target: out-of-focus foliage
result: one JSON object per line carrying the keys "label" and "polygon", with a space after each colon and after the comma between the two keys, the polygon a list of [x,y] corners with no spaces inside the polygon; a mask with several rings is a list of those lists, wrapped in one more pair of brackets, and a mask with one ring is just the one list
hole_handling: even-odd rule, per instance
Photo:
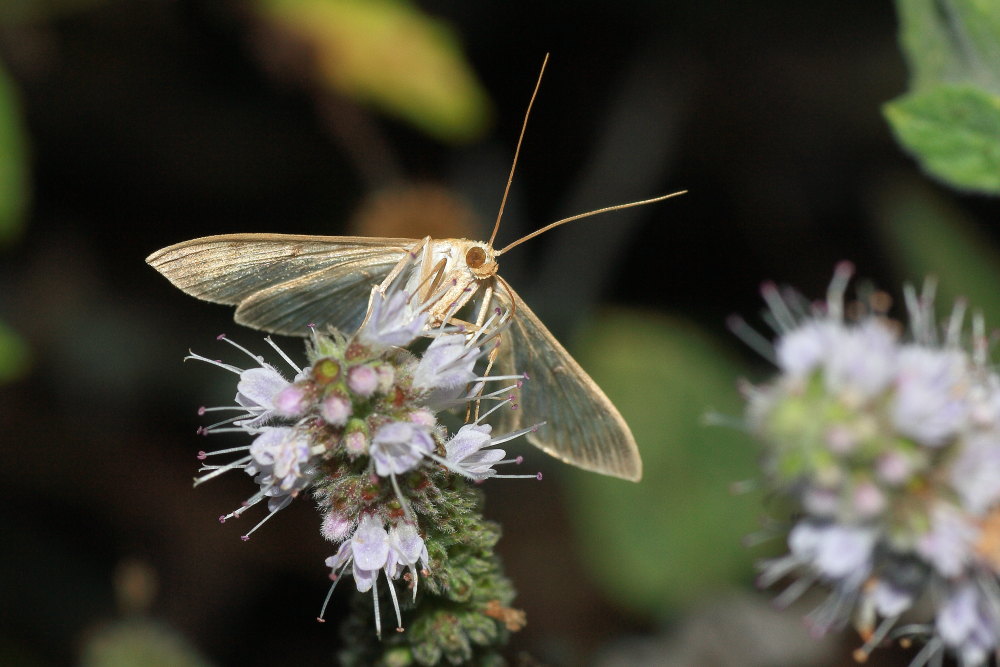
{"label": "out-of-focus foliage", "polygon": [[488,99],[462,55],[457,39],[445,24],[428,16],[404,0],[256,0],[256,6],[261,16],[280,32],[305,44],[310,56],[311,76],[320,86],[382,109],[405,120],[442,141],[460,142],[476,138],[485,128],[490,115]]}
{"label": "out-of-focus foliage", "polygon": [[0,384],[20,378],[27,372],[30,362],[30,357],[27,345],[19,335],[0,321]]}
{"label": "out-of-focus foliage", "polygon": [[914,177],[882,188],[875,213],[885,246],[892,249],[891,255],[901,279],[919,285],[925,276],[934,276],[938,281],[939,303],[949,303],[958,297],[964,297],[975,309],[985,315],[988,327],[1000,326],[1000,255],[987,237],[976,229],[972,221],[951,202]]}
{"label": "out-of-focus foliage", "polygon": [[181,635],[164,626],[145,620],[134,619],[113,624],[103,628],[88,639],[80,664],[84,667],[131,667],[137,665],[152,667],[207,667],[211,664],[196,652]]}
{"label": "out-of-focus foliage", "polygon": [[898,140],[921,164],[928,173],[957,188],[990,193],[1000,192],[1000,15],[992,4],[967,0],[897,0],[897,6],[901,22],[900,39],[911,73],[910,92],[885,105],[884,112]]}
{"label": "out-of-focus foliage", "polygon": [[732,494],[731,484],[755,476],[756,449],[743,433],[733,428],[705,426],[705,408],[735,417],[742,412],[733,379],[740,375],[737,365],[703,333],[685,322],[643,312],[616,311],[599,320],[574,346],[583,365],[617,405],[634,432],[644,461],[644,477],[638,485],[575,470],[567,479],[584,558],[607,595],[634,610],[661,616],[675,605],[691,603],[711,589],[718,591],[749,577],[753,557],[739,539],[756,527],[757,499]]}
{"label": "out-of-focus foliage", "polygon": [[16,23],[37,22],[55,19],[78,12],[89,10],[103,4],[107,4],[111,0],[3,0],[0,4],[0,23]]}
{"label": "out-of-focus foliage", "polygon": [[27,203],[29,187],[28,185],[27,146],[18,98],[14,85],[4,69],[0,65],[0,244],[7,243],[20,233]]}

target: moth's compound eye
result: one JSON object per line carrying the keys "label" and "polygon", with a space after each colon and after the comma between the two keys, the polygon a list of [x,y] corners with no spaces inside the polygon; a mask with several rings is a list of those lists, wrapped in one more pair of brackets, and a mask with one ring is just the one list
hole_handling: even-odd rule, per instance
{"label": "moth's compound eye", "polygon": [[478,269],[486,262],[487,256],[485,251],[481,247],[473,246],[466,252],[466,262],[467,266],[473,269]]}

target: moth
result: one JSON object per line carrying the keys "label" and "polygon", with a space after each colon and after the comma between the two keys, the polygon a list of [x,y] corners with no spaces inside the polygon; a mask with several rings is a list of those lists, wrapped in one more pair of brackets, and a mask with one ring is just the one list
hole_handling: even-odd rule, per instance
{"label": "moth", "polygon": [[[497,259],[513,247],[556,226],[591,215],[651,203],[682,194],[678,192],[642,201],[613,206],[556,221],[496,251],[493,246],[501,215],[489,241],[268,234],[236,234],[202,237],[167,247],[151,254],[146,261],[184,292],[207,301],[236,306],[235,322],[277,334],[305,336],[309,324],[333,326],[343,331],[355,331],[366,318],[371,290],[419,253],[422,267],[436,267],[438,284],[452,285],[430,309],[432,326],[466,303],[477,302],[480,315],[495,306],[513,315],[509,328],[503,333],[495,364],[499,374],[526,374],[529,380],[522,388],[517,410],[504,410],[505,427],[514,428],[545,422],[544,426],[526,436],[530,443],[556,458],[588,470],[633,481],[641,479],[642,465],[635,439],[617,408],[500,275]],[[504,202],[514,173],[512,167]]]}

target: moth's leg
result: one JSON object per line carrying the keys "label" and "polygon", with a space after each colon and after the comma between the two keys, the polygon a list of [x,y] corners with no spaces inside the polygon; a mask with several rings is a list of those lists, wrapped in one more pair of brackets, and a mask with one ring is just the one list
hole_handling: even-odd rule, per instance
{"label": "moth's leg", "polygon": [[[493,286],[489,285],[485,288],[483,297],[478,310],[475,324],[473,326],[473,333],[480,331],[484,324],[491,307],[493,299]],[[493,365],[497,357],[500,343],[500,335],[498,335],[496,344],[489,354],[487,366],[482,378],[488,378]],[[477,398],[474,404],[474,410],[471,402],[467,409],[466,422],[470,422],[470,411],[474,412],[471,421],[476,421],[479,417],[481,400]],[[477,395],[481,395],[485,388],[485,380],[480,385]]]}
{"label": "moth's leg", "polygon": [[427,303],[432,300],[431,296],[438,288],[443,280],[447,263],[447,259],[443,258],[426,274],[421,276],[421,281],[418,285],[417,291],[422,293],[419,298],[421,303]]}
{"label": "moth's leg", "polygon": [[[496,344],[487,357],[488,361],[487,366],[482,378],[488,378],[495,361],[499,355],[499,351],[502,340],[502,336],[498,335]],[[467,409],[466,424],[479,419],[481,399],[477,399],[474,403],[474,409],[471,403]],[[481,382],[479,391],[476,394],[481,395],[485,389],[485,382]],[[472,413],[472,419],[470,419],[470,410]]]}
{"label": "moth's leg", "polygon": [[456,326],[462,328],[466,334],[470,336],[480,331],[484,324],[490,311],[490,307],[493,299],[493,290],[492,286],[488,286],[484,289],[484,293],[482,301],[479,305],[475,321],[471,322],[452,316],[446,319],[447,324]]}

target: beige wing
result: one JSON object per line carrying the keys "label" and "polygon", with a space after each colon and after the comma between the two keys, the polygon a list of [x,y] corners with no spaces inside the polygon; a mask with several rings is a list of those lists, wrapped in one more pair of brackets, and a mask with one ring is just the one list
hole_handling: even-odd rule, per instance
{"label": "beige wing", "polygon": [[526,426],[544,421],[545,425],[527,436],[529,442],[552,456],[584,469],[637,482],[642,476],[642,463],[634,437],[620,413],[599,387],[548,330],[518,295],[504,285],[498,285],[495,297],[504,308],[513,308],[514,316],[509,330],[505,333],[497,363],[502,374],[527,373],[529,380],[521,387],[518,409],[504,411],[513,426]]}
{"label": "beige wing", "polygon": [[409,239],[261,234],[234,234],[199,238],[164,248],[150,255],[146,261],[186,293],[208,301],[237,306],[235,318],[238,323],[273,333],[305,336],[309,324],[334,326],[349,333],[362,324],[372,286],[381,282],[404,255],[419,242]]}

